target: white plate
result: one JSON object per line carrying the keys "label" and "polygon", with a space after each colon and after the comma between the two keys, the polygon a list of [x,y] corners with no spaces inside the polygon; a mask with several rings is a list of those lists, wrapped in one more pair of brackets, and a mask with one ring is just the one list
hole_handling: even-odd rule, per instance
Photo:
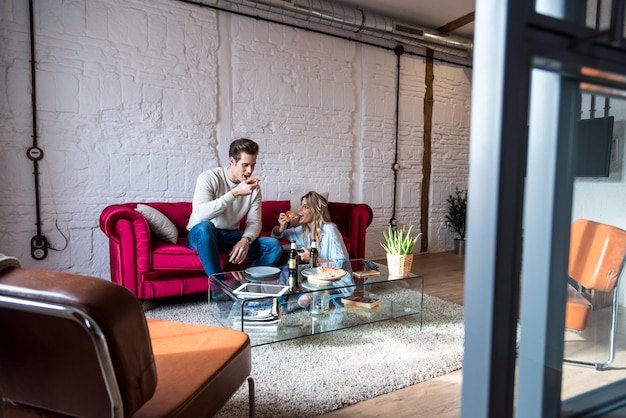
{"label": "white plate", "polygon": [[[333,282],[339,280],[347,274],[348,273],[344,270],[340,269],[338,270],[342,270],[342,274],[332,277],[326,277],[320,276],[314,277],[314,281],[318,282],[323,281]],[[318,268],[307,268],[302,271],[302,276],[309,278],[309,276],[313,276],[318,274],[319,273]]]}
{"label": "white plate", "polygon": [[250,267],[244,272],[254,278],[263,278],[272,276],[276,275],[280,273],[280,269],[275,267],[267,266],[258,266],[254,267]]}
{"label": "white plate", "polygon": [[306,289],[311,290],[322,290],[331,289],[335,287],[334,285],[335,281],[326,281],[328,280],[321,281],[317,284],[306,280],[301,282],[301,286]]}

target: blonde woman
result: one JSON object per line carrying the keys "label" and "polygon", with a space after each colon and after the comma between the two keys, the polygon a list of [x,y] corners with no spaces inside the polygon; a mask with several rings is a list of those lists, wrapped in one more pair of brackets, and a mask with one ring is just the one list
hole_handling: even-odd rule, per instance
{"label": "blonde woman", "polygon": [[[281,213],[278,218],[279,224],[272,229],[272,237],[279,238],[296,242],[300,257],[304,262],[309,262],[311,242],[314,238],[317,242],[318,256],[318,263],[336,262],[340,267],[343,260],[348,260],[349,256],[342,237],[336,225],[332,223],[328,209],[328,203],[326,199],[316,192],[310,191],[301,198],[301,204],[298,210],[299,225],[293,228],[287,229],[289,222],[285,213]],[[331,292],[331,300],[335,304],[339,304],[338,298],[351,295],[354,289],[344,287]],[[298,297],[298,303],[303,309],[310,304],[311,294],[307,293]],[[349,274],[340,280],[342,284],[353,284]]]}
{"label": "blonde woman", "polygon": [[311,244],[312,240],[316,240],[318,252],[318,263],[347,260],[349,256],[342,237],[336,225],[332,223],[328,209],[328,202],[323,196],[314,191],[310,191],[301,198],[301,204],[298,210],[299,223],[296,227],[288,229],[289,221],[285,213],[281,213],[278,219],[279,225],[272,228],[272,237],[285,239],[291,242],[295,240],[301,260],[309,262]]}

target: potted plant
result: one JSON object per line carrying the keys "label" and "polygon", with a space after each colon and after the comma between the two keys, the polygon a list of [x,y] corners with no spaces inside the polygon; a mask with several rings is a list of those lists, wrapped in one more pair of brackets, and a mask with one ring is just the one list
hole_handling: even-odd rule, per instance
{"label": "potted plant", "polygon": [[387,231],[383,233],[386,242],[380,244],[387,254],[387,263],[390,276],[401,277],[407,276],[411,270],[413,258],[413,250],[418,240],[423,235],[421,233],[411,236],[413,226],[410,226],[407,231],[404,226],[402,229],[394,229],[390,224]]}
{"label": "potted plant", "polygon": [[454,250],[455,254],[464,255],[465,249],[466,216],[467,198],[467,190],[456,187],[455,193],[448,196],[447,201],[447,212],[445,220],[446,226],[456,234],[456,238],[454,240]]}

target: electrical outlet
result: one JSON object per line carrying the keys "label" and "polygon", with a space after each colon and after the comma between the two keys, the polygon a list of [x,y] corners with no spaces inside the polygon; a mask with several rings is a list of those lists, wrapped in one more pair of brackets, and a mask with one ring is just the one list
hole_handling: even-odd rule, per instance
{"label": "electrical outlet", "polygon": [[31,256],[36,260],[42,260],[47,257],[48,251],[49,246],[46,238],[42,235],[35,235],[31,240]]}

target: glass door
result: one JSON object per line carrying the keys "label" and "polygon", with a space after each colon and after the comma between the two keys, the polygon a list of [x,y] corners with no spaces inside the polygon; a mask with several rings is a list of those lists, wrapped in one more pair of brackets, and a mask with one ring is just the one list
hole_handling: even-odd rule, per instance
{"label": "glass door", "polygon": [[[578,234],[573,228],[580,218],[626,230],[626,173],[623,162],[626,85],[626,50],[624,46],[624,1],[517,1],[477,0],[471,138],[465,297],[466,338],[462,411],[463,417],[539,417],[574,416],[611,407],[612,397],[623,397],[626,375],[619,364],[626,365],[626,320],[619,322],[626,301],[622,290],[602,292],[582,287],[571,279],[571,261],[583,256],[570,257],[570,244]],[[569,283],[588,304],[593,320],[577,332],[565,330]],[[612,325],[613,294],[616,294],[617,326]],[[613,336],[616,347],[612,362],[610,352]],[[591,363],[586,366],[569,360]]]}

